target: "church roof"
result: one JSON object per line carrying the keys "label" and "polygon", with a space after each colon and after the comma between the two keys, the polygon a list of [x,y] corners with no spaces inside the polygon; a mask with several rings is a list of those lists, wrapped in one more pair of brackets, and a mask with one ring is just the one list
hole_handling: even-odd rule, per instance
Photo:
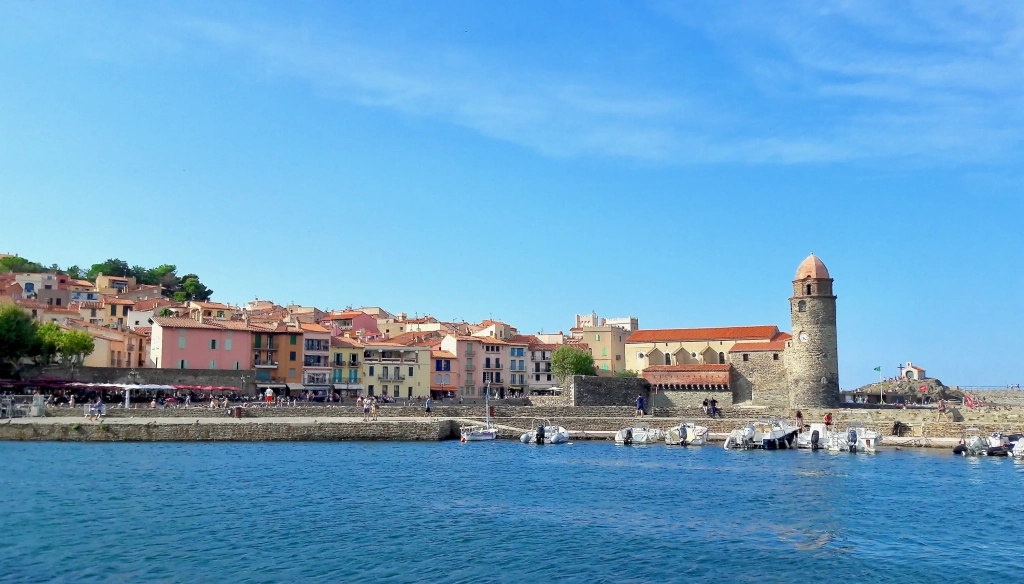
{"label": "church roof", "polygon": [[626,343],[647,342],[710,341],[715,340],[758,340],[769,341],[779,332],[777,327],[773,325],[766,325],[762,326],[749,326],[705,328],[637,330],[626,339]]}
{"label": "church roof", "polygon": [[800,264],[797,270],[795,280],[802,280],[806,278],[819,279],[829,279],[830,277],[828,270],[822,261],[812,253]]}

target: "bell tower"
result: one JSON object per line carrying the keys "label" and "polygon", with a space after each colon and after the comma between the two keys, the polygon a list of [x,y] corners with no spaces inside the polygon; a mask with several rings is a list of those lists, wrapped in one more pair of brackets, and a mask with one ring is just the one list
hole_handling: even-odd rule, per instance
{"label": "bell tower", "polygon": [[793,285],[793,295],[790,299],[792,332],[793,338],[789,341],[785,353],[785,360],[790,393],[790,404],[792,408],[809,407],[831,408],[839,405],[839,396],[836,314],[836,297],[833,293],[833,280],[823,262],[812,253],[799,265]]}

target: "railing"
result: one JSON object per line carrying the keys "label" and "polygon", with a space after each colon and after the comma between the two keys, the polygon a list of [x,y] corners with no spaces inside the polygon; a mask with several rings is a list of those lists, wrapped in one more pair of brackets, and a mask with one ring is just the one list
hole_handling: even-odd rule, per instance
{"label": "railing", "polygon": [[279,364],[276,362],[265,363],[255,362],[254,365],[255,368],[276,368]]}
{"label": "railing", "polygon": [[406,379],[405,375],[395,373],[390,375],[381,373],[376,377],[382,381],[402,381]]}
{"label": "railing", "polygon": [[467,364],[464,370],[471,371],[475,370],[475,366],[471,364]]}

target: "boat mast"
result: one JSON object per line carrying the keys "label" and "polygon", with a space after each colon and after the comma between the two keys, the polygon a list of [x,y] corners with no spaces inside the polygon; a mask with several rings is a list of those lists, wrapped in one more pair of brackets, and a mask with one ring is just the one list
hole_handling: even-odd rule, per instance
{"label": "boat mast", "polygon": [[489,395],[490,381],[488,381],[486,386],[485,401],[485,405],[486,425],[488,429],[491,427],[491,423],[489,415]]}

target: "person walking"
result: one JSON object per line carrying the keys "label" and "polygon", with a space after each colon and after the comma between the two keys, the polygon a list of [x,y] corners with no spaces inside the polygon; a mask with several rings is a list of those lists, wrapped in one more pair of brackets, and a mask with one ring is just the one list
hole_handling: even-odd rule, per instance
{"label": "person walking", "polygon": [[706,397],[703,401],[702,406],[702,412],[706,415],[708,414],[709,402],[707,398]]}
{"label": "person walking", "polygon": [[802,411],[798,410],[796,414],[797,425],[801,432],[804,426],[804,421]]}
{"label": "person walking", "polygon": [[378,404],[376,399],[371,401],[371,412],[373,421],[378,421]]}
{"label": "person walking", "polygon": [[824,422],[826,426],[826,430],[829,431],[831,430],[832,420],[833,422],[832,412],[827,412],[824,418]]}
{"label": "person walking", "polygon": [[712,418],[716,418],[718,411],[717,405],[717,401],[713,396],[709,403],[710,410]]}
{"label": "person walking", "polygon": [[939,421],[945,417],[946,411],[946,406],[944,400],[940,398],[938,402],[937,421]]}
{"label": "person walking", "polygon": [[425,404],[425,408],[427,418],[432,417],[432,401],[429,395],[426,399]]}
{"label": "person walking", "polygon": [[638,395],[636,399],[636,408],[635,417],[642,418],[644,414],[644,399],[642,395]]}
{"label": "person walking", "polygon": [[363,417],[363,421],[369,421],[370,409],[370,402],[369,398],[362,400]]}

